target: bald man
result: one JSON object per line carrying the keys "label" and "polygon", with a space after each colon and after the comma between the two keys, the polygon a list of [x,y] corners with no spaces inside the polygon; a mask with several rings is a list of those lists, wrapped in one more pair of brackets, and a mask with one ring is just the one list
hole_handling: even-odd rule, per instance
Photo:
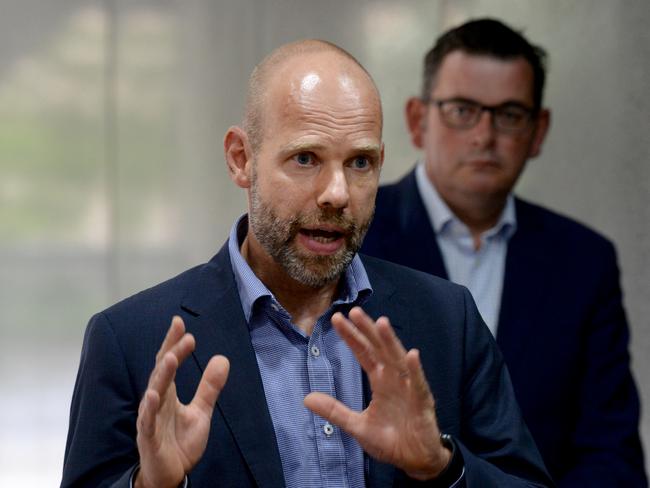
{"label": "bald man", "polygon": [[228,241],[212,260],[93,316],[87,328],[72,406],[62,486],[132,486],[144,488],[231,486],[244,487],[482,486],[547,486],[551,483],[516,406],[507,370],[466,289],[406,268],[356,255],[372,217],[383,156],[381,103],[369,74],[346,51],[324,41],[303,41],[278,48],[256,68],[251,78],[244,127],[230,127],[223,142],[230,179],[248,194],[248,213],[235,222]]}

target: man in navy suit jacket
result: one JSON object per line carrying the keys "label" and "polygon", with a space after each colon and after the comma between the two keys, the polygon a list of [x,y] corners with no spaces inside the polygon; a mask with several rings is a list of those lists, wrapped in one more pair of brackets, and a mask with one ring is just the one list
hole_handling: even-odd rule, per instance
{"label": "man in navy suit jacket", "polygon": [[498,21],[486,19],[467,23],[442,35],[426,57],[422,96],[408,100],[406,113],[413,144],[424,151],[424,160],[398,183],[379,188],[375,217],[361,251],[467,285],[505,357],[522,412],[550,472],[560,486],[631,487],[646,486],[641,445],[638,433],[639,400],[629,367],[628,341],[629,335],[623,307],[614,247],[608,240],[580,224],[512,196],[512,189],[528,158],[538,155],[549,124],[550,113],[541,107],[544,78],[544,51],[529,44],[522,36]]}
{"label": "man in navy suit jacket", "polygon": [[62,486],[208,487],[355,486],[505,487],[547,486],[551,483],[528,430],[522,420],[500,352],[465,289],[429,275],[372,258],[360,258],[356,252],[371,220],[383,157],[381,106],[375,85],[362,67],[348,53],[324,41],[303,41],[281,47],[260,63],[251,77],[244,128],[231,127],[223,140],[231,180],[247,191],[250,212],[234,225],[228,243],[211,261],[130,298],[93,317],[87,328],[72,407]]}

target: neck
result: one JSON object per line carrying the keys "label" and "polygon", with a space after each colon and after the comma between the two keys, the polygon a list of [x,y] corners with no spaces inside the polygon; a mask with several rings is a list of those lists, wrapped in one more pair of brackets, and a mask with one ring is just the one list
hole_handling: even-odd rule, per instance
{"label": "neck", "polygon": [[262,247],[250,233],[245,239],[241,247],[241,253],[255,274],[273,294],[279,302],[291,316],[292,322],[310,336],[317,320],[330,306],[338,289],[338,280],[318,288],[309,287],[291,278],[286,272]]}
{"label": "neck", "polygon": [[479,194],[463,195],[444,195],[439,191],[442,198],[459,220],[463,222],[468,228],[473,239],[476,250],[480,249],[481,242],[480,238],[483,233],[496,225],[505,207],[507,200],[507,194],[502,196],[488,196]]}

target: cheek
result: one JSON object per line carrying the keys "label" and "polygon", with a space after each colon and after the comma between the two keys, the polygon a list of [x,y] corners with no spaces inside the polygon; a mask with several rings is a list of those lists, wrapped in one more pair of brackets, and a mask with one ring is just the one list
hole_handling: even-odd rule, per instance
{"label": "cheek", "polygon": [[431,139],[426,152],[427,164],[428,172],[441,176],[451,174],[462,168],[462,162],[465,158],[468,151],[469,144],[462,136],[462,134],[451,133],[446,136],[442,133],[437,139]]}
{"label": "cheek", "polygon": [[498,145],[498,151],[500,154],[502,160],[514,171],[520,169],[528,158],[531,143],[530,139],[507,139],[500,142],[502,143]]}
{"label": "cheek", "polygon": [[258,198],[264,205],[271,208],[275,214],[281,217],[287,217],[295,215],[296,211],[306,206],[304,201],[301,197],[302,189],[297,190],[285,182],[273,181],[268,180],[263,183],[259,182],[257,188]]}
{"label": "cheek", "polygon": [[355,216],[365,218],[373,213],[378,186],[376,183],[366,185],[351,187],[351,209]]}
{"label": "cheek", "polygon": [[455,130],[439,125],[433,127],[428,131],[428,135],[426,139],[426,151],[428,154],[447,155],[452,155],[462,151],[463,148],[469,146],[471,141],[469,131],[463,131]]}
{"label": "cheek", "polygon": [[306,201],[298,195],[295,195],[293,192],[281,190],[282,191],[276,191],[275,204],[278,214],[289,217],[293,217],[309,209]]}

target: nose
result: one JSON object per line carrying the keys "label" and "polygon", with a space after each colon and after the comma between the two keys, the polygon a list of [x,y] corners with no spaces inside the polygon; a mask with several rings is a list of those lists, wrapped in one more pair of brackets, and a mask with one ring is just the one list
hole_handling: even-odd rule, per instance
{"label": "nose", "polygon": [[472,128],[472,140],[474,144],[482,148],[490,147],[494,144],[496,137],[496,130],[494,122],[494,114],[488,110],[484,110],[481,114],[478,122],[475,127]]}
{"label": "nose", "polygon": [[321,175],[320,189],[317,199],[318,206],[322,208],[326,207],[335,208],[344,208],[348,206],[350,196],[348,183],[344,169],[342,166],[330,169],[323,168]]}

